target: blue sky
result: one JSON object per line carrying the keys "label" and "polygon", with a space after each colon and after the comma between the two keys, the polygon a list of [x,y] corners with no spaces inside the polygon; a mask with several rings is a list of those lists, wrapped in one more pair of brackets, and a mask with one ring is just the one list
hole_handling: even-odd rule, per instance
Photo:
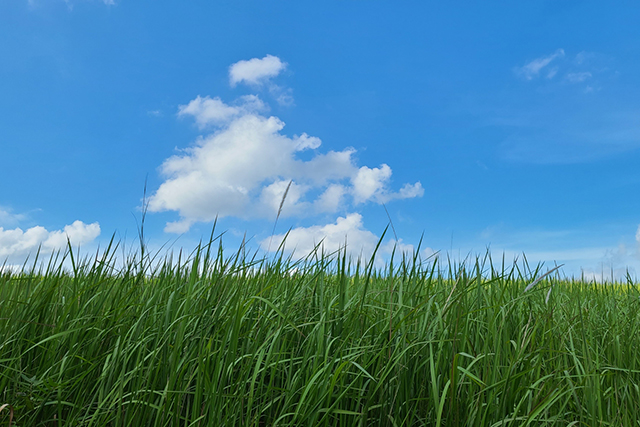
{"label": "blue sky", "polygon": [[[145,179],[150,203],[146,233],[153,248],[168,242],[187,249],[209,234],[214,217],[231,253],[246,234],[255,249],[272,251],[285,231],[292,229],[288,247],[300,253],[323,237],[329,250],[346,242],[353,254],[369,252],[388,223],[386,205],[402,249],[416,245],[424,232],[424,256],[435,250],[459,256],[491,250],[494,256],[526,254],[530,262],[565,263],[564,274],[594,276],[640,272],[640,5],[632,2],[450,2],[445,3],[362,1],[291,2],[287,1],[181,2],[113,0],[11,0],[0,3],[0,256],[18,264],[39,245],[51,252],[70,239],[90,250],[112,237],[133,241]],[[272,230],[282,195],[291,183],[273,239]],[[396,239],[391,235],[382,250],[388,252]]]}

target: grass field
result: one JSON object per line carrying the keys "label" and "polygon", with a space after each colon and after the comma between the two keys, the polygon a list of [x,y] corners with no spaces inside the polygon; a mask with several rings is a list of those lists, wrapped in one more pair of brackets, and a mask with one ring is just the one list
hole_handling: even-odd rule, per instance
{"label": "grass field", "polygon": [[158,261],[143,252],[119,262],[115,243],[94,258],[76,259],[70,250],[36,268],[0,275],[0,425],[29,426],[272,426],[632,426],[640,421],[640,294],[637,283],[606,285],[558,279],[554,271],[525,293],[526,286],[544,274],[548,268],[529,268],[525,262],[498,266],[485,256],[460,265],[399,254],[383,268],[366,261],[360,264],[341,253],[294,262],[281,256],[266,262],[240,251],[227,256],[216,239],[190,254]]}

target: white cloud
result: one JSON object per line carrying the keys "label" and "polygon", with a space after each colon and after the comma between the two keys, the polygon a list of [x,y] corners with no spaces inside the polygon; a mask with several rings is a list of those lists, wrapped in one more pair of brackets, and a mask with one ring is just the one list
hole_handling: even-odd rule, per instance
{"label": "white cloud", "polygon": [[566,75],[566,79],[571,83],[579,83],[584,81],[592,77],[592,74],[589,72],[578,72],[574,73],[569,73]]}
{"label": "white cloud", "polygon": [[0,257],[21,256],[37,250],[40,245],[42,253],[48,253],[67,246],[67,237],[74,246],[85,244],[94,240],[100,233],[100,227],[98,223],[86,224],[81,221],[75,221],[72,225],[67,225],[61,230],[51,231],[47,231],[44,227],[38,226],[30,228],[25,231],[19,228],[8,230],[0,227]]}
{"label": "white cloud", "polygon": [[[561,58],[565,56],[565,53],[563,49],[557,49],[553,54],[535,59],[526,64],[522,67],[515,68],[516,73],[522,76],[527,80],[531,80],[539,75],[540,71],[548,65],[557,58]],[[555,73],[554,73],[548,78],[552,78]]]}
{"label": "white cloud", "polygon": [[271,238],[264,239],[261,243],[262,249],[274,251],[278,249],[286,236],[285,249],[291,252],[295,251],[296,256],[303,257],[311,253],[317,245],[321,243],[321,250],[326,254],[337,251],[347,245],[347,251],[349,255],[357,258],[361,256],[366,259],[370,257],[378,242],[379,238],[371,232],[363,228],[362,215],[352,212],[345,217],[339,217],[335,223],[320,226],[302,227],[291,229],[288,234],[275,235]]}
{"label": "white cloud", "polygon": [[[318,147],[321,140],[304,135],[290,138],[279,133],[285,124],[275,117],[268,118],[261,116],[248,114],[231,121],[228,127],[199,140],[197,145],[187,150],[185,155],[172,157],[163,162],[162,171],[167,178],[150,200],[150,211],[177,210],[185,221],[181,221],[182,231],[195,221],[212,221],[216,216],[263,217],[275,216],[284,190],[289,180],[295,179],[286,200],[284,214],[302,197],[310,184],[321,185],[325,179],[349,177],[353,169],[350,149],[340,153],[331,152],[327,155],[317,155],[306,163],[295,158],[298,152]],[[178,224],[173,224],[167,231],[175,230]]]}
{"label": "white cloud", "polygon": [[257,86],[266,82],[270,79],[276,76],[286,69],[287,64],[281,61],[277,56],[267,55],[261,59],[255,58],[248,60],[242,60],[232,64],[229,68],[229,74],[230,84],[233,88],[239,83],[244,83]]}
{"label": "white cloud", "polygon": [[248,95],[240,98],[237,103],[233,106],[225,104],[219,97],[211,98],[207,96],[203,98],[198,96],[186,105],[179,105],[178,117],[190,115],[194,117],[198,125],[201,129],[212,125],[223,125],[230,122],[233,119],[241,115],[264,111],[268,110],[267,106],[256,95]]}
{"label": "white cloud", "polygon": [[181,220],[171,222],[167,222],[165,226],[164,231],[168,233],[180,234],[188,232],[190,228],[194,223],[194,220],[182,218]]}
{"label": "white cloud", "polygon": [[346,187],[342,185],[338,184],[330,184],[327,188],[318,198],[315,202],[316,210],[319,212],[327,212],[332,213],[337,212],[340,208],[344,200],[344,197],[347,191]]}
{"label": "white cloud", "polygon": [[309,216],[324,212],[335,212],[345,205],[345,195],[351,195],[355,204],[371,201],[382,203],[390,200],[421,196],[424,192],[420,183],[404,185],[396,194],[388,188],[392,169],[384,163],[380,168],[357,167],[353,159],[354,149],[350,148],[326,153],[313,152],[310,160],[304,161],[298,157],[301,152],[320,149],[321,139],[305,134],[289,137],[281,133],[285,124],[276,117],[267,117],[257,113],[267,108],[256,96],[243,97],[233,105],[225,104],[220,98],[199,97],[180,107],[178,115],[192,115],[201,128],[212,126],[216,128],[213,132],[198,139],[195,145],[166,160],[160,169],[166,179],[150,199],[149,210],[153,212],[176,211],[180,214],[180,220],[166,224],[165,232],[184,233],[194,223],[200,221],[206,222],[226,216],[233,216],[247,219],[259,217],[272,218],[276,217],[286,186],[292,181],[282,212],[282,216]]}
{"label": "white cloud", "polygon": [[270,96],[281,106],[289,107],[294,105],[294,99],[292,93],[292,89],[280,86],[275,83],[271,80],[285,70],[288,64],[282,61],[278,57],[271,55],[266,55],[263,59],[256,58],[239,61],[229,67],[229,79],[231,87],[235,87],[239,83],[244,83],[254,88],[261,88],[266,87]]}
{"label": "white cloud", "polygon": [[[363,217],[357,213],[350,213],[343,217],[338,217],[335,223],[294,228],[287,233],[275,235],[259,242],[263,250],[274,252],[281,248],[284,238],[284,250],[288,253],[294,253],[297,258],[304,258],[313,252],[316,247],[320,244],[318,254],[329,254],[344,249],[346,244],[347,255],[355,259],[369,261],[380,239],[378,236],[363,227]],[[401,240],[390,239],[381,245],[377,253],[376,266],[382,267],[385,259],[395,250],[396,257],[405,254],[413,255],[415,249],[413,245],[405,243]]]}
{"label": "white cloud", "polygon": [[369,168],[365,166],[361,167],[356,175],[352,180],[353,188],[354,200],[356,204],[363,203],[374,198],[379,200],[383,195],[386,184],[391,176],[392,170],[388,165],[384,164],[379,168]]}
{"label": "white cloud", "polygon": [[[309,204],[301,201],[308,189],[308,186],[299,185],[292,181],[279,180],[263,188],[261,192],[260,199],[261,204],[267,207],[268,211],[277,213],[280,209],[282,203],[282,212],[285,216],[302,214]],[[283,197],[286,191],[286,197],[283,203]]]}
{"label": "white cloud", "polygon": [[405,184],[398,193],[391,192],[388,188],[388,183],[392,173],[391,169],[388,165],[384,164],[379,168],[369,168],[365,166],[360,168],[354,178],[352,178],[354,202],[360,204],[369,201],[374,201],[380,203],[385,203],[394,199],[401,199],[417,197],[421,197],[424,193],[421,183],[412,184]]}
{"label": "white cloud", "polygon": [[304,133],[298,137],[294,137],[296,144],[296,151],[300,151],[308,149],[315,149],[319,148],[321,144],[321,140],[316,137],[311,137]]}
{"label": "white cloud", "polygon": [[398,193],[389,193],[387,196],[389,201],[395,199],[402,199],[420,197],[424,196],[424,190],[420,182],[416,182],[415,184],[411,184],[405,183]]}
{"label": "white cloud", "polygon": [[640,226],[639,226],[635,237],[638,244],[640,245]]}

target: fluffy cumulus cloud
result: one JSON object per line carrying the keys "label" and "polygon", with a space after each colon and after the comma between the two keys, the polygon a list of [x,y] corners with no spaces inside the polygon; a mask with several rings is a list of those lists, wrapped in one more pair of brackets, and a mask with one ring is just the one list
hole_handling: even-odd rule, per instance
{"label": "fluffy cumulus cloud", "polygon": [[[150,199],[149,208],[150,212],[175,211],[181,216],[178,221],[168,223],[165,232],[185,233],[195,222],[208,222],[218,218],[229,216],[244,218],[274,218],[280,211],[282,216],[308,217],[321,213],[335,213],[351,204],[358,205],[368,202],[383,203],[393,200],[421,196],[424,191],[420,183],[406,184],[396,193],[390,189],[391,168],[386,163],[376,168],[358,167],[354,159],[355,150],[351,148],[323,153],[319,151],[321,139],[305,134],[288,136],[283,133],[285,123],[276,117],[259,114],[268,109],[257,96],[244,97],[229,106],[218,98],[198,97],[187,104],[179,107],[178,116],[192,116],[201,129],[211,129],[210,133],[200,137],[194,145],[167,159],[160,168],[165,180]],[[302,160],[299,155],[304,152],[311,152],[307,160]],[[280,210],[285,191],[286,197]]]}
{"label": "fluffy cumulus cloud", "polygon": [[81,221],[76,221],[71,224],[66,226],[61,230],[48,231],[44,227],[38,226],[30,228],[24,231],[20,228],[10,229],[6,230],[0,226],[0,259],[15,256],[23,256],[35,251],[40,247],[42,253],[49,253],[67,246],[68,238],[73,246],[86,244],[92,241],[100,235],[100,227],[98,223],[86,224]]}
{"label": "fluffy cumulus cloud", "polygon": [[256,86],[261,85],[279,74],[286,69],[287,64],[281,61],[278,57],[271,55],[266,55],[263,59],[255,58],[248,60],[242,60],[232,64],[229,68],[229,77],[231,86],[234,87],[239,83],[243,83]]}
{"label": "fluffy cumulus cloud", "polygon": [[376,199],[380,200],[383,196],[385,184],[390,178],[392,173],[391,169],[388,165],[384,164],[379,168],[369,168],[365,166],[361,167],[352,179],[353,187],[354,200],[357,205],[371,199]]}
{"label": "fluffy cumulus cloud", "polygon": [[[361,214],[348,211],[370,203],[382,204],[393,200],[420,197],[425,193],[420,182],[403,184],[398,191],[392,188],[392,168],[385,163],[375,167],[357,165],[354,148],[349,147],[339,150],[323,151],[321,139],[304,133],[290,136],[284,132],[285,123],[277,117],[269,115],[269,106],[257,95],[247,95],[227,104],[219,97],[199,96],[178,108],[177,115],[182,118],[191,118],[203,133],[191,146],[166,159],[159,169],[164,180],[149,200],[149,212],[173,211],[179,214],[178,220],[166,223],[165,232],[184,233],[196,222],[210,222],[217,218],[232,217],[248,220],[259,218],[273,220],[278,217],[310,218],[335,214],[339,217],[333,222],[291,229],[287,236],[286,249],[304,257],[320,243],[325,253],[336,251],[344,245],[353,257],[370,257],[378,242],[378,236],[365,229]],[[263,58],[237,62],[229,68],[231,87],[243,82],[258,90],[266,88],[278,103],[291,94],[270,81],[287,67],[278,57],[268,55]],[[381,252],[412,251],[412,246],[393,240],[381,246]],[[260,245],[265,250],[277,251],[285,235],[276,235],[262,241]]]}
{"label": "fluffy cumulus cloud", "polygon": [[[515,69],[516,73],[520,75],[527,80],[531,80],[536,77],[538,77],[541,71],[557,58],[561,58],[565,56],[565,53],[563,49],[557,49],[554,53],[550,55],[537,58],[529,62],[523,66]],[[553,78],[558,70],[553,68],[547,75],[548,78]]]}

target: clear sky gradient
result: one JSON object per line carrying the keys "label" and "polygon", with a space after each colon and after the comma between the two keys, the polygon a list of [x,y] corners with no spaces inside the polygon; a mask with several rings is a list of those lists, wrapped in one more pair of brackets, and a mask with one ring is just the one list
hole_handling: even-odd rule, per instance
{"label": "clear sky gradient", "polygon": [[[563,274],[594,277],[640,273],[640,5],[636,2],[552,1],[520,2],[258,1],[11,0],[0,2],[0,258],[17,265],[40,245],[45,253],[71,242],[93,250],[115,236],[130,243],[135,238],[145,180],[149,202],[146,230],[151,247],[191,248],[209,234],[215,217],[231,254],[246,235],[254,249],[272,252],[289,229],[288,247],[300,255],[322,239],[330,251],[346,242],[353,255],[370,252],[388,223],[386,205],[399,241],[391,233],[381,249],[388,254],[394,243],[407,250],[423,236],[423,256],[438,251],[458,258],[491,250],[494,257],[526,255],[530,262],[565,263]],[[273,237],[274,221],[286,187],[290,187]]]}

